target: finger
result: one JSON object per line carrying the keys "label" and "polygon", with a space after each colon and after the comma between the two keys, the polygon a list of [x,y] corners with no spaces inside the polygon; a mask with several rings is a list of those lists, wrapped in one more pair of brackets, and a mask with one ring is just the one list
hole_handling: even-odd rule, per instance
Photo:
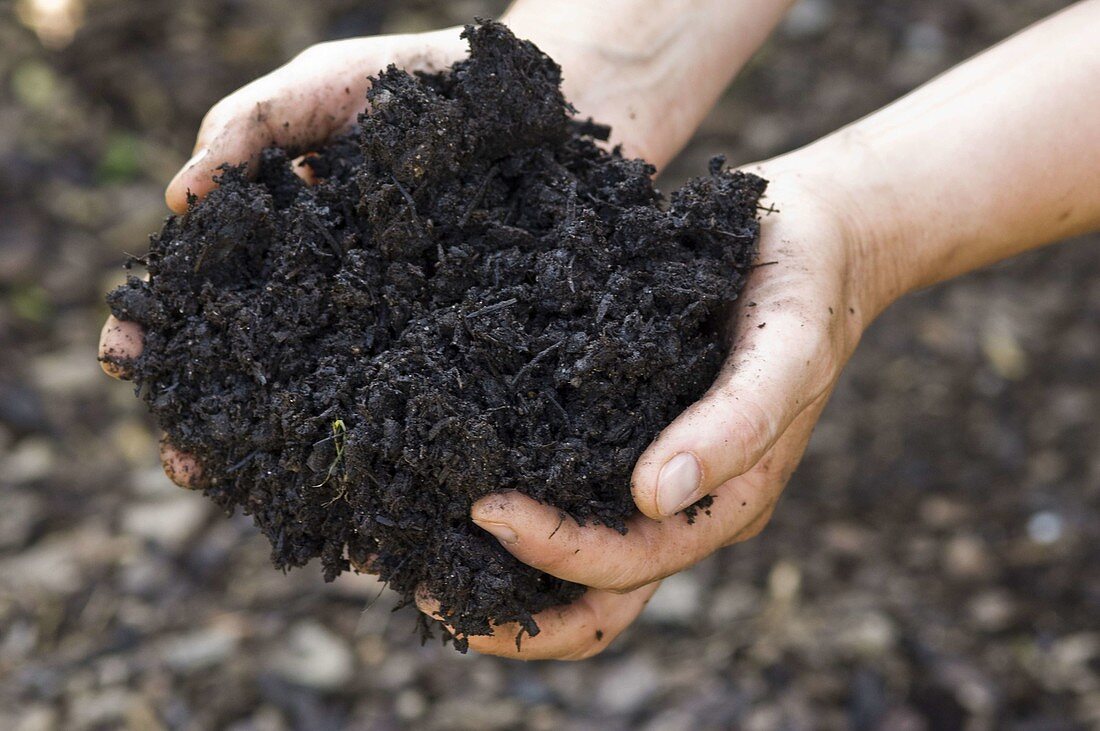
{"label": "finger", "polygon": [[720,485],[752,468],[803,410],[816,401],[831,386],[840,370],[827,307],[785,297],[742,307],[738,315],[739,334],[731,350],[732,354],[710,390],[662,431],[637,462],[631,480],[632,493],[640,512],[655,519],[675,514],[715,490]]}
{"label": "finger", "polygon": [[316,157],[316,153],[311,152],[296,158],[292,161],[291,166],[292,172],[304,182],[311,186],[316,184],[318,179],[313,169],[307,162],[308,158]]}
{"label": "finger", "polygon": [[120,320],[113,315],[109,315],[101,331],[98,353],[98,358],[105,373],[115,378],[124,379],[128,378],[131,372],[130,363],[140,355],[143,349],[143,336],[141,326],[134,322]]}
{"label": "finger", "polygon": [[377,575],[379,571],[376,565],[377,558],[377,554],[368,554],[360,559],[349,555],[348,559],[351,567],[357,574],[362,574]]}
{"label": "finger", "polygon": [[387,36],[322,43],[311,47],[280,68],[225,97],[208,112],[201,125],[193,155],[167,187],[166,202],[175,213],[186,211],[188,192],[202,198],[216,186],[213,180],[220,165],[248,163],[253,169],[262,150],[270,145],[301,151],[310,149],[350,126],[366,107],[367,76],[378,73],[387,63],[405,61],[413,69],[438,69],[462,55],[463,47],[456,29],[412,36]]}
{"label": "finger", "polygon": [[545,505],[517,492],[495,494],[482,499],[473,505],[472,516],[475,523],[495,536],[508,551],[525,563],[557,577],[598,589],[620,592],[632,590],[677,572],[695,563],[724,545],[768,510],[774,497],[748,478],[730,483],[718,490],[709,515],[701,515],[691,524],[680,516],[658,522],[642,516],[629,521],[625,535],[607,526],[591,524],[581,525],[555,508]]}
{"label": "finger", "polygon": [[200,463],[191,455],[181,452],[167,442],[167,437],[163,437],[160,444],[160,459],[165,473],[171,481],[181,487],[188,489],[200,489],[204,486],[203,477],[203,471]]}
{"label": "finger", "polygon": [[200,127],[193,155],[167,187],[166,200],[170,208],[178,213],[186,210],[188,192],[202,198],[216,186],[213,180],[220,165],[248,163],[253,169],[261,151],[267,146],[278,146],[290,149],[304,149],[323,141],[352,122],[365,107],[366,78],[364,73],[352,73],[339,77],[316,63],[314,51],[307,51],[279,69],[254,81],[218,102],[206,115]]}
{"label": "finger", "polygon": [[[510,623],[495,627],[492,635],[476,635],[468,637],[469,647],[479,653],[521,660],[540,660],[544,659],[577,660],[588,658],[604,650],[641,612],[659,585],[653,584],[629,593],[619,594],[591,589],[571,604],[546,610],[535,615],[534,619],[540,630],[536,636],[519,636],[520,628],[518,624]],[[417,604],[421,611],[446,624],[446,618],[440,615],[438,602],[428,596],[417,594]],[[446,626],[454,635],[453,628]]]}

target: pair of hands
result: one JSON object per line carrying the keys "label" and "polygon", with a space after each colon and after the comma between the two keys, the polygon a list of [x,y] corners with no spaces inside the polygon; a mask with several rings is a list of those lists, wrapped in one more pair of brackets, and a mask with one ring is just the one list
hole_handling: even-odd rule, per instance
{"label": "pair of hands", "polygon": [[[570,520],[560,525],[559,511],[515,492],[492,494],[473,505],[471,518],[520,560],[550,574],[591,588],[578,602],[536,616],[541,632],[516,647],[517,627],[505,626],[491,636],[468,638],[478,652],[527,659],[581,659],[600,652],[637,617],[664,577],[689,567],[721,547],[749,539],[764,529],[843,367],[867,323],[881,308],[852,217],[832,183],[805,167],[778,160],[751,168],[771,181],[767,199],[779,212],[764,216],[760,261],[776,263],[755,269],[735,311],[731,355],[711,389],[661,433],[637,462],[630,485],[639,512],[625,535],[601,526],[580,526]],[[321,44],[306,51],[285,66],[226,97],[209,111],[199,132],[196,153],[167,188],[166,203],[177,213],[185,211],[188,191],[202,197],[214,186],[211,177],[222,162],[255,161],[261,149],[272,144],[308,150],[350,125],[365,107],[366,76],[391,63],[410,69],[433,70],[448,65],[466,53],[456,28],[431,33],[377,37]],[[593,89],[575,85],[565,90],[583,114],[611,123],[626,154],[643,154],[659,165],[667,162],[684,140],[658,136],[635,121],[647,115]],[[143,337],[139,326],[110,317],[101,335],[100,356],[107,374],[125,378],[125,362],[140,355]],[[170,479],[185,487],[202,487],[201,466],[166,443],[161,457]],[[675,512],[708,494],[716,497],[709,515],[691,525]],[[418,602],[421,610],[433,616],[436,608],[428,597]],[[569,59],[551,50],[571,78]]]}

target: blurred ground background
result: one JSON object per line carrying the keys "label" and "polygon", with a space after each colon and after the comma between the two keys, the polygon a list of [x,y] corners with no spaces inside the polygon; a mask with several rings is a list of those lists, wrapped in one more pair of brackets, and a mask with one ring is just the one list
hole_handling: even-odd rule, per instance
{"label": "blurred ground background", "polygon": [[[155,440],[130,387],[103,378],[94,357],[105,292],[121,279],[125,252],[139,253],[165,213],[161,188],[188,155],[201,114],[221,96],[320,39],[427,28],[497,14],[502,4],[490,1],[242,0],[22,0],[0,4],[0,729],[512,729],[1015,729],[1028,731],[1100,728],[1100,256],[1095,238],[1059,246],[913,297],[892,309],[873,327],[843,380],[772,524],[763,535],[666,582],[641,620],[604,655],[582,664],[511,664],[415,642],[412,610],[389,612],[394,600],[366,578],[323,585],[314,566],[283,576],[268,565],[266,545],[243,516],[227,520],[198,495],[172,488],[157,467]],[[727,95],[664,181],[669,188],[718,151],[745,163],[804,143],[879,106],[973,53],[1066,4],[1051,0],[805,0]]]}

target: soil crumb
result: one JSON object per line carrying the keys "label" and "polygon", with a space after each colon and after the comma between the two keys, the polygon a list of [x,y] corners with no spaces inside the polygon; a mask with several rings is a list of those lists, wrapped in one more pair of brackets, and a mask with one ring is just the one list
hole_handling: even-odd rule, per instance
{"label": "soil crumb", "polygon": [[577,520],[622,529],[634,510],[628,483],[635,460],[663,426],[707,388],[724,357],[723,318],[753,264],[759,232],[757,205],[767,183],[755,176],[724,170],[721,158],[665,201],[652,184],[653,166],[598,147],[609,128],[575,120],[560,90],[561,70],[551,59],[495,22],[466,27],[471,55],[443,73],[411,75],[391,65],[372,80],[369,105],[355,129],[307,161],[319,182],[309,187],[289,167],[298,150],[267,149],[251,179],[242,168],[223,168],[218,189],[167,222],[139,262],[149,270],[148,283],[134,277],[107,297],[114,314],[145,327],[145,348],[130,366],[140,394],[174,446],[198,458],[206,494],[226,509],[246,511],[271,542],[273,562],[282,569],[320,558],[326,578],[367,566],[410,603],[419,587],[436,598],[461,651],[469,635],[488,634],[493,624],[518,623],[519,633],[538,634],[532,614],[578,598],[584,589],[524,566],[467,518],[474,499],[510,488],[559,508]]}

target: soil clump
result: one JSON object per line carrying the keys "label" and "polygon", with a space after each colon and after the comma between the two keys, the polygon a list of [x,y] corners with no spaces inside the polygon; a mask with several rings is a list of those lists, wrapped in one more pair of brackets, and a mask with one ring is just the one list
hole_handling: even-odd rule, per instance
{"label": "soil clump", "polygon": [[653,166],[600,148],[607,127],[571,120],[558,66],[530,43],[492,22],[466,28],[471,56],[439,74],[411,74],[391,66],[375,78],[357,127],[306,161],[318,182],[307,186],[289,167],[296,150],[267,149],[251,180],[242,168],[224,168],[218,189],[166,223],[142,259],[150,280],[131,279],[107,297],[113,313],[145,327],[145,351],[128,366],[139,391],[172,444],[202,464],[204,492],[227,510],[243,509],[271,541],[273,563],[286,569],[320,557],[326,579],[367,564],[409,602],[421,586],[437,599],[461,650],[468,635],[490,633],[492,624],[518,622],[523,633],[538,633],[532,614],[576,599],[584,589],[524,566],[468,519],[471,502],[493,491],[517,489],[579,520],[622,529],[635,510],[628,485],[634,462],[652,438],[711,383],[724,355],[723,319],[753,265],[759,233],[756,208],[767,183],[756,176],[725,170],[721,158],[665,201],[652,184]]}

